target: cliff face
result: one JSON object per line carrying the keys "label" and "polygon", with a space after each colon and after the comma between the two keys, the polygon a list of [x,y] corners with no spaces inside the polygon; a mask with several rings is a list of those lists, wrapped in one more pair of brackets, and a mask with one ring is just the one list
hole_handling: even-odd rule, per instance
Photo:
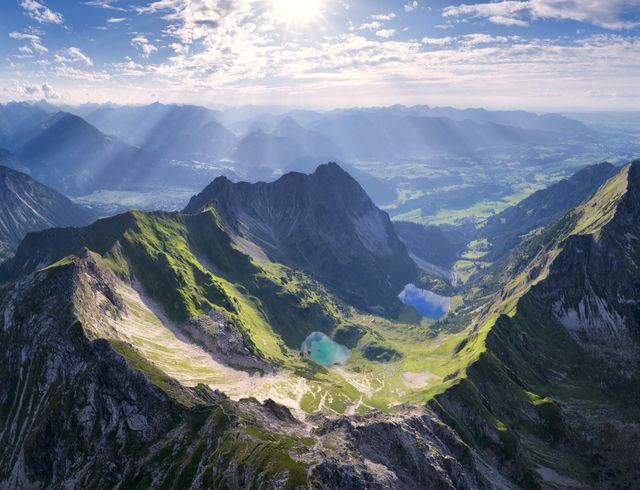
{"label": "cliff face", "polygon": [[588,229],[567,239],[562,253],[553,264],[549,272],[549,276],[537,293],[542,300],[551,303],[554,315],[575,339],[583,344],[603,348],[612,348],[619,352],[637,350],[640,346],[640,236],[638,232],[640,220],[640,162],[624,167],[617,177],[610,181],[584,205],[577,209],[575,213],[583,227],[598,227],[592,230]]}
{"label": "cliff face", "polygon": [[239,245],[254,256],[266,258],[306,271],[335,290],[342,298],[359,307],[389,306],[405,284],[414,279],[416,273],[415,266],[397,235],[387,215],[376,207],[358,183],[334,163],[320,166],[311,176],[291,172],[274,183],[264,184],[232,183],[224,178],[217,179],[199,195],[194,197],[184,212],[195,213],[210,207],[216,209],[227,229]]}

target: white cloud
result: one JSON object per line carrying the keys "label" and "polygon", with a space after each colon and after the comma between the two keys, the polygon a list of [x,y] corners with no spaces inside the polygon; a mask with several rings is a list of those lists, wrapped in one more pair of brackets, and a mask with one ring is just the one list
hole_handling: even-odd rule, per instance
{"label": "white cloud", "polygon": [[418,2],[414,0],[414,1],[408,3],[404,5],[404,11],[408,13],[413,11],[417,9],[418,7]]}
{"label": "white cloud", "polygon": [[381,28],[382,28],[383,24],[381,22],[377,21],[374,21],[360,25],[358,29],[361,30],[377,30]]}
{"label": "white cloud", "polygon": [[48,52],[48,49],[42,44],[40,36],[36,34],[30,33],[26,33],[12,32],[8,34],[12,39],[23,40],[30,42],[32,49],[37,52],[41,54]]}
{"label": "white cloud", "polygon": [[456,39],[453,37],[434,38],[428,37],[423,37],[421,41],[423,44],[428,45],[442,46],[450,44]]}
{"label": "white cloud", "polygon": [[128,20],[128,18],[120,17],[112,17],[108,19],[107,18],[107,23],[115,24],[124,22]]}
{"label": "white cloud", "polygon": [[144,7],[137,7],[136,11],[141,14],[147,14],[159,12],[164,12],[163,18],[168,21],[177,22],[178,26],[170,30],[172,34],[182,39],[185,43],[189,44],[197,40],[210,37],[216,31],[223,30],[225,22],[230,17],[232,23],[235,19],[234,15],[239,13],[254,18],[260,3],[253,0],[157,0]]}
{"label": "white cloud", "polygon": [[189,46],[178,43],[173,43],[169,44],[169,46],[173,51],[177,53],[184,54],[188,53],[189,49]]}
{"label": "white cloud", "polygon": [[371,16],[372,19],[380,21],[388,21],[393,19],[397,17],[397,15],[393,12],[391,12],[387,14],[376,14]]}
{"label": "white cloud", "polygon": [[390,38],[396,35],[396,30],[394,29],[382,29],[377,31],[376,30],[376,35],[381,38],[386,39]]}
{"label": "white cloud", "polygon": [[22,46],[21,45],[18,49],[20,53],[27,54],[32,54],[33,52],[32,48],[26,45]]}
{"label": "white cloud", "polygon": [[46,82],[40,85],[38,84],[29,84],[19,85],[17,88],[17,92],[22,95],[32,99],[46,99],[51,100],[60,98],[59,94]]}
{"label": "white cloud", "polygon": [[77,47],[69,47],[66,51],[72,62],[79,62],[87,66],[93,66],[92,60],[86,55]]}
{"label": "white cloud", "polygon": [[640,26],[640,3],[636,0],[519,0],[504,0],[498,2],[474,4],[470,5],[464,4],[446,7],[441,14],[445,17],[452,17],[467,16],[485,18],[495,24],[507,25],[526,26],[530,21],[538,19],[551,19],[570,20],[588,23],[604,28],[616,30],[629,29]]}
{"label": "white cloud", "polygon": [[143,58],[147,58],[154,52],[159,49],[154,45],[144,36],[139,35],[131,39],[131,45],[135,47]]}
{"label": "white cloud", "polygon": [[118,3],[118,0],[91,0],[83,2],[83,5],[96,7],[109,10],[124,12],[128,9],[121,7],[115,6],[114,4]]}
{"label": "white cloud", "polygon": [[40,2],[35,0],[20,0],[19,3],[20,7],[24,9],[26,14],[31,18],[39,23],[45,24],[46,23],[50,23],[59,25],[63,25],[63,18],[62,14],[53,11]]}
{"label": "white cloud", "polygon": [[[631,35],[583,38],[539,39],[489,35],[482,33],[445,37],[425,37],[421,40],[402,40],[398,36],[382,37],[375,35],[378,31],[389,31],[382,21],[371,19],[366,33],[357,26],[342,33],[309,26],[296,33],[295,26],[283,26],[264,9],[264,0],[150,0],[139,12],[165,22],[161,33],[133,33],[131,42],[141,54],[135,61],[120,54],[119,61],[103,66],[103,71],[88,70],[82,61],[35,65],[35,61],[11,57],[14,72],[26,73],[26,66],[33,66],[38,75],[64,77],[86,87],[91,98],[99,96],[127,102],[146,101],[151,93],[162,94],[163,99],[193,103],[205,99],[227,103],[264,103],[269,101],[293,105],[314,104],[320,106],[426,102],[463,105],[520,106],[552,108],[598,104],[598,99],[584,95],[590,91],[619,94],[618,98],[599,101],[604,104],[611,100],[625,108],[623,100],[639,101],[637,54],[640,50],[640,39]],[[495,10],[491,15],[529,22],[532,17]],[[40,39],[37,34],[16,34],[30,47]],[[68,53],[57,52],[66,59],[72,59]],[[418,31],[412,25],[412,32],[419,39]],[[358,100],[352,99],[357,87]]]}

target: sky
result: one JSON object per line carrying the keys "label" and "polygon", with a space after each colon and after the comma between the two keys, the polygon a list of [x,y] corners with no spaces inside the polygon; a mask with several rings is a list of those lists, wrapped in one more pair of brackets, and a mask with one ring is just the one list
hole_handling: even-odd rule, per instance
{"label": "sky", "polygon": [[0,101],[44,99],[59,104],[103,103],[144,104],[156,101],[200,104],[210,106],[265,105],[316,108],[426,104],[434,106],[513,108],[543,111],[640,111],[640,0],[431,0],[1,0],[0,11]]}

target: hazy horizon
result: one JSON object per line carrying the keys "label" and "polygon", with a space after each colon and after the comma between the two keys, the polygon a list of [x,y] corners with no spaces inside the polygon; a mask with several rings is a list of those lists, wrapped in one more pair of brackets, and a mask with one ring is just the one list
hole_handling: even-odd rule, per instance
{"label": "hazy horizon", "polygon": [[419,107],[427,107],[431,109],[452,109],[461,111],[474,110],[486,110],[490,112],[512,111],[530,112],[536,114],[555,113],[565,115],[614,114],[627,115],[640,114],[640,109],[596,110],[539,110],[524,107],[500,108],[485,106],[433,105],[428,103],[414,104],[393,103],[386,105],[353,106],[346,104],[342,106],[319,108],[311,106],[277,106],[257,104],[226,105],[220,104],[211,104],[192,102],[180,102],[157,100],[150,102],[143,102],[121,103],[111,101],[99,102],[63,103],[57,100],[43,99],[13,99],[0,101],[0,104],[25,103],[35,105],[46,103],[62,110],[66,108],[97,107],[142,107],[157,103],[162,105],[191,106],[201,107],[211,110],[220,112],[248,109],[278,115],[293,111],[309,111],[321,113],[329,113],[333,111],[387,109],[395,107],[403,107],[409,109]]}

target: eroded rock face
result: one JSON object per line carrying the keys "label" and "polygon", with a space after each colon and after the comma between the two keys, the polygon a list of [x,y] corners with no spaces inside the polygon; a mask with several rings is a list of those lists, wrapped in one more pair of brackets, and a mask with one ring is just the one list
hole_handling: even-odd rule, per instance
{"label": "eroded rock face", "polygon": [[[496,474],[491,473],[475,452],[468,447],[451,428],[439,421],[432,413],[422,410],[408,408],[406,412],[396,415],[373,412],[363,416],[343,417],[321,420],[313,434],[325,443],[337,445],[336,456],[329,458],[313,468],[312,473],[320,479],[333,479],[339,485],[331,488],[348,488],[405,489],[428,488],[456,489],[461,488],[510,488],[510,484]],[[346,468],[342,463],[346,461],[351,462]]]}
{"label": "eroded rock face", "polygon": [[136,446],[149,444],[178,423],[178,412],[159,389],[149,385],[142,374],[130,370],[123,358],[115,354],[106,341],[88,339],[74,310],[74,291],[78,285],[80,270],[74,267],[62,267],[27,277],[5,294],[3,304],[4,316],[1,337],[2,389],[0,393],[1,416],[0,421],[0,479],[8,488],[56,485],[65,483],[114,485],[131,464],[122,448],[129,444]]}
{"label": "eroded rock face", "polygon": [[640,236],[636,233],[640,223],[640,163],[636,163],[621,171],[626,188],[615,206],[612,218],[597,233],[570,237],[550,268],[549,276],[536,291],[538,297],[551,304],[552,313],[578,342],[598,348],[637,352],[640,345]]}
{"label": "eroded rock face", "polygon": [[258,349],[253,348],[251,340],[248,336],[242,334],[242,330],[225,315],[219,311],[211,310],[208,315],[194,318],[186,322],[182,328],[197,342],[201,344],[218,359],[227,365],[259,370],[265,372],[274,368],[257,354]]}
{"label": "eroded rock face", "polygon": [[360,307],[378,306],[394,302],[398,291],[415,277],[416,268],[395,231],[387,214],[377,208],[358,183],[335,163],[319,166],[313,174],[289,173],[274,183],[233,183],[225,178],[218,178],[191,201],[185,210],[186,213],[197,213],[209,207],[215,208],[225,224],[225,228],[245,251],[306,271],[335,290],[342,298]]}

